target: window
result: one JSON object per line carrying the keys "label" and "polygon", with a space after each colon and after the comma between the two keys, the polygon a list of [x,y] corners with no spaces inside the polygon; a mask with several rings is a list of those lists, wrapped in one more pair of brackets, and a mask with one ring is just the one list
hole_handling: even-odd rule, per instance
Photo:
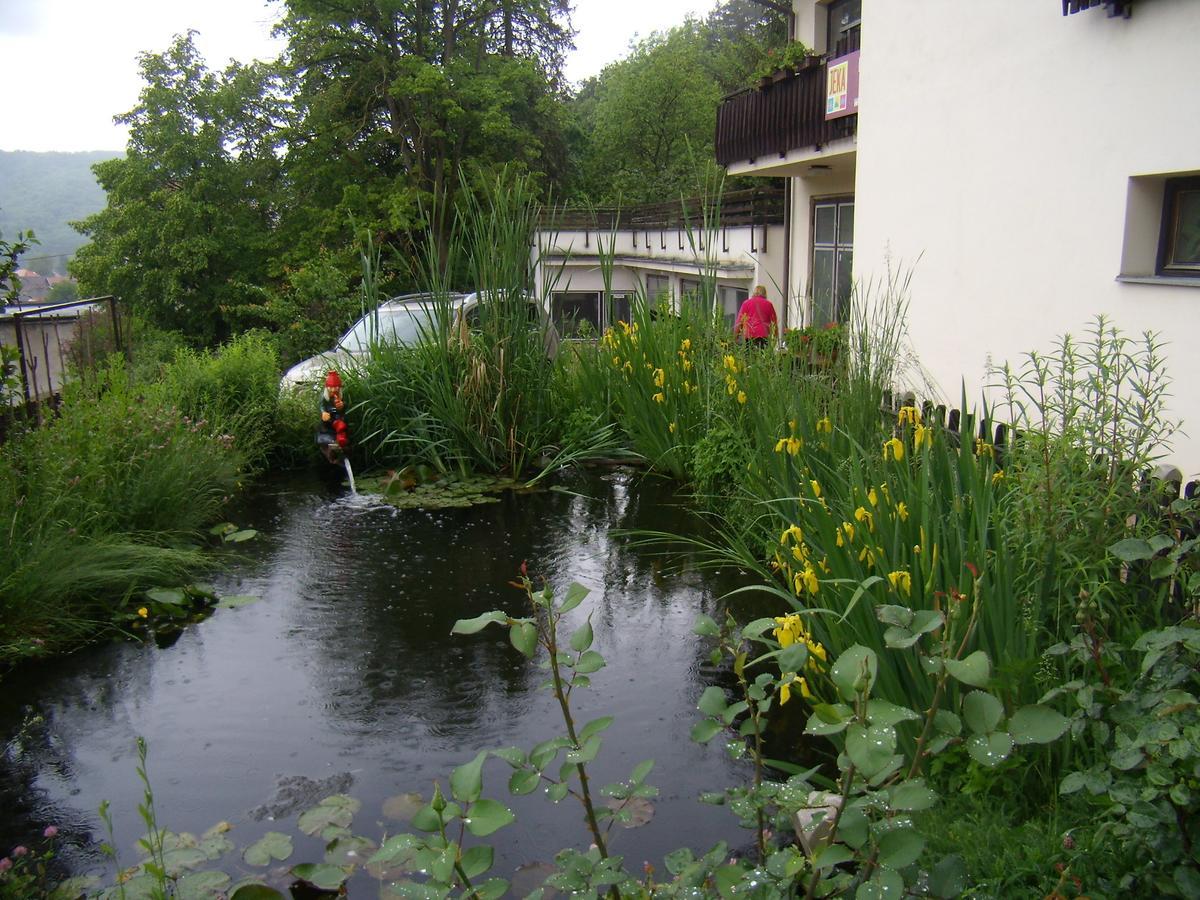
{"label": "window", "polygon": [[666,276],[646,274],[645,279],[645,296],[652,306],[664,299],[670,300],[671,294],[670,276]]}
{"label": "window", "polygon": [[609,309],[602,309],[602,293],[598,291],[553,292],[551,300],[551,310],[554,322],[561,336],[568,338],[592,338],[619,320],[629,321],[632,292],[613,292]]}
{"label": "window", "polygon": [[838,57],[860,49],[860,41],[862,0],[835,0],[827,6],[827,52],[832,57]]}
{"label": "window", "polygon": [[1167,179],[1164,189],[1162,226],[1161,225],[1157,274],[1171,276],[1200,277],[1200,177]]}
{"label": "window", "polygon": [[722,285],[717,288],[724,321],[728,328],[732,329],[735,322],[735,318],[741,305],[749,296],[749,291],[745,288],[727,285]]}
{"label": "window", "polygon": [[852,290],[853,226],[854,204],[853,197],[815,201],[813,208],[813,245],[810,283],[811,293],[811,307],[810,324],[822,325],[845,320]]}

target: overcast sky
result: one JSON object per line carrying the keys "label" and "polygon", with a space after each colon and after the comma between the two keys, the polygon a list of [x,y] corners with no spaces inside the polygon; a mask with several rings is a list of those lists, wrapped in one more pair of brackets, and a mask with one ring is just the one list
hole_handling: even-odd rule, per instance
{"label": "overcast sky", "polygon": [[[210,68],[220,69],[231,59],[272,58],[280,49],[268,35],[280,5],[251,0],[0,0],[0,82],[4,87],[5,107],[0,122],[0,150],[119,150],[125,147],[126,132],[112,123],[112,117],[135,106],[140,87],[135,56],[141,51],[164,51],[175,35],[191,28],[199,32],[197,46]],[[702,16],[716,5],[716,0],[575,0],[576,50],[567,57],[566,75],[573,82],[598,73],[606,64],[627,54],[630,41],[681,22],[689,12]]]}

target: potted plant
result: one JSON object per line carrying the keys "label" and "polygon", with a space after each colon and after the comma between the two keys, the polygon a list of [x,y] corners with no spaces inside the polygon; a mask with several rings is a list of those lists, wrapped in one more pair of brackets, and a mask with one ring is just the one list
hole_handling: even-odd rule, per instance
{"label": "potted plant", "polygon": [[801,41],[793,41],[781,47],[769,49],[753,73],[753,77],[760,89],[789,77],[808,64],[808,60],[813,57],[812,50]]}
{"label": "potted plant", "polygon": [[796,329],[789,329],[784,335],[785,346],[802,362],[813,368],[823,369],[832,367],[836,364],[845,339],[845,327],[837,322],[830,322],[823,325],[811,325]]}

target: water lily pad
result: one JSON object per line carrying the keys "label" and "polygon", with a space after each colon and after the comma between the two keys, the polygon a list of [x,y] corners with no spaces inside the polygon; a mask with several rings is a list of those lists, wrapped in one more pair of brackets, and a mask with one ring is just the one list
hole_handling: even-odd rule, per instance
{"label": "water lily pad", "polygon": [[214,871],[205,871],[187,874],[176,883],[175,897],[179,900],[211,900],[225,896],[224,890],[231,882],[230,876],[222,872]]}
{"label": "water lily pad", "polygon": [[217,604],[218,607],[226,609],[236,609],[258,602],[261,598],[251,595],[228,595],[220,598]]}
{"label": "water lily pad", "polygon": [[235,885],[229,896],[229,900],[287,900],[282,893],[262,883],[244,880]]}
{"label": "water lily pad", "polygon": [[557,873],[557,869],[553,865],[543,862],[533,862],[521,866],[515,871],[511,881],[511,890],[514,896],[525,897],[532,893],[539,888],[543,889],[542,900],[549,900],[559,893],[552,887],[545,884],[547,878]]}
{"label": "water lily pad", "polygon": [[382,808],[383,814],[388,818],[399,821],[409,821],[416,812],[426,804],[419,793],[411,792],[387,798],[384,802]]}
{"label": "water lily pad", "polygon": [[361,806],[359,801],[346,795],[338,794],[321,800],[318,805],[301,814],[298,823],[300,830],[307,834],[315,834],[330,826],[348,827],[354,815]]}
{"label": "water lily pad", "polygon": [[145,596],[152,602],[168,605],[176,606],[184,604],[186,600],[186,596],[182,589],[175,589],[158,588],[145,591]]}
{"label": "water lily pad", "polygon": [[259,866],[269,865],[272,859],[283,861],[290,857],[293,851],[292,839],[289,835],[280,832],[270,831],[244,851],[243,858],[247,864]]}
{"label": "water lily pad", "polygon": [[622,827],[630,829],[640,827],[650,822],[654,816],[655,808],[646,798],[634,797],[627,800],[619,800],[613,797],[607,801],[608,807],[614,810],[616,819]]}
{"label": "water lily pad", "polygon": [[223,540],[226,542],[232,542],[239,543],[256,537],[258,533],[256,529],[244,529],[224,535]]}
{"label": "water lily pad", "polygon": [[346,870],[340,867],[327,864],[301,864],[291,868],[290,873],[297,878],[323,890],[337,891],[350,875]]}
{"label": "water lily pad", "polygon": [[328,864],[339,866],[355,866],[363,862],[375,852],[376,846],[372,841],[364,837],[353,835],[340,837],[331,842],[326,848],[324,861]]}

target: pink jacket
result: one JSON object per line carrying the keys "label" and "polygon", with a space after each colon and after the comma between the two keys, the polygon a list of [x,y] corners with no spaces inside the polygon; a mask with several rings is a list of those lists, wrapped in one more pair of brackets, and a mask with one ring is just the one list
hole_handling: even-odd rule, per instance
{"label": "pink jacket", "polygon": [[761,295],[756,295],[748,298],[741,306],[738,313],[734,329],[734,336],[743,335],[749,339],[766,338],[771,335],[777,320],[775,309],[771,302]]}

